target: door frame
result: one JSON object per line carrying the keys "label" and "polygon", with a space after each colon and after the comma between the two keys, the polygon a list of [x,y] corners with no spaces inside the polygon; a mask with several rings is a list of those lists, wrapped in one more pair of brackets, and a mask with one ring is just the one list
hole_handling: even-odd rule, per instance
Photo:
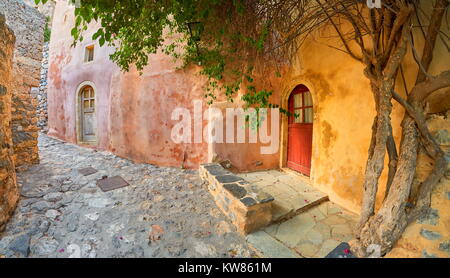
{"label": "door frame", "polygon": [[[97,113],[98,99],[97,89],[94,83],[90,81],[84,81],[78,85],[75,96],[76,112],[75,118],[76,120],[76,132],[77,144],[96,145],[98,140],[98,130],[97,126],[98,120],[97,122],[98,117]],[[82,108],[81,97],[82,89],[87,86],[89,86],[93,89],[95,97],[95,111],[94,113],[96,121],[95,122],[96,126],[94,127],[95,133],[95,141],[83,141],[82,121],[81,120],[82,112]]]}
{"label": "door frame", "polygon": [[[312,148],[311,163],[311,167],[310,176],[303,175],[300,173],[297,174],[304,176],[312,185],[314,180],[315,158],[315,153],[318,153],[318,149],[319,144],[315,143],[320,141],[319,122],[319,113],[317,113],[318,102],[317,97],[314,85],[306,77],[302,76],[297,76],[297,77],[290,79],[289,82],[284,85],[281,92],[281,104],[280,104],[283,109],[289,110],[289,98],[291,94],[298,85],[302,85],[306,86],[309,90],[311,94],[313,102],[313,126],[316,128],[313,128]],[[288,137],[289,117],[286,115],[281,113],[281,129],[280,148],[280,152],[279,167],[282,169],[287,169],[288,149]]]}

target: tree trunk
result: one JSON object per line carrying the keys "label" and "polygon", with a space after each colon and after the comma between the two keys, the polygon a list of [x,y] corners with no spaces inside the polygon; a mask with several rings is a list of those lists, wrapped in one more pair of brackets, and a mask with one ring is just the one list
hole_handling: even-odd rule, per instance
{"label": "tree trunk", "polygon": [[[406,101],[392,91],[393,96],[406,110],[402,125],[402,139],[397,167],[389,189],[392,171],[390,166],[388,185],[389,190],[381,207],[375,216],[367,218],[366,206],[363,205],[361,222],[366,219],[366,223],[360,223],[360,232],[356,240],[351,242],[352,250],[357,256],[366,257],[370,245],[375,244],[379,246],[381,256],[386,254],[401,236],[408,224],[415,220],[431,204],[431,193],[434,186],[444,174],[447,167],[443,152],[430,133],[426,124],[423,102],[428,95],[439,89],[450,85],[449,73],[445,72],[435,79],[427,80],[427,71],[432,60],[433,52],[436,40],[445,10],[449,3],[445,0],[438,0],[435,5],[431,19],[420,66],[420,71],[416,81],[416,85]],[[435,166],[431,173],[421,185],[414,209],[408,210],[406,206],[410,193],[417,166],[417,155],[419,147],[419,138],[430,156],[435,160]],[[389,144],[385,147],[393,149]]]}
{"label": "tree trunk", "polygon": [[390,189],[396,173],[397,169],[398,159],[398,155],[396,147],[396,143],[394,138],[393,136],[392,125],[390,128],[390,133],[388,137],[387,144],[387,146],[386,146],[389,158],[389,165],[388,178],[386,186],[385,195],[384,199],[386,199]]}
{"label": "tree trunk", "polygon": [[[377,214],[368,221],[362,230],[360,237],[361,245],[368,246],[371,244],[376,244],[380,246],[381,254],[385,254],[389,250],[402,234],[407,224],[407,219],[405,211],[407,201],[409,196],[416,167],[418,142],[417,141],[417,131],[415,127],[415,122],[411,119],[406,119],[402,124],[404,136],[400,148],[401,149],[396,173],[387,197]],[[362,253],[363,257],[368,254]]]}
{"label": "tree trunk", "polygon": [[379,89],[376,84],[372,84],[376,105],[377,115],[374,120],[371,145],[365,173],[365,179],[363,189],[363,202],[361,215],[358,230],[361,230],[370,217],[374,214],[376,197],[378,189],[378,181],[384,168],[384,162],[386,151],[386,145],[391,128],[390,121],[390,116],[392,109],[390,89],[389,89],[393,84],[394,80],[390,80],[383,83]]}

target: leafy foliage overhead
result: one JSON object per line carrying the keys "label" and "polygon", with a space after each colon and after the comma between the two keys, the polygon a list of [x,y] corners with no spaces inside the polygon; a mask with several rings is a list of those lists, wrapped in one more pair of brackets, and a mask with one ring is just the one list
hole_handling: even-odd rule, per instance
{"label": "leafy foliage overhead", "polygon": [[[272,61],[280,62],[275,59],[266,59],[268,53],[276,54],[279,49],[273,42],[279,40],[279,34],[274,37],[273,19],[281,16],[272,13],[302,6],[306,1],[292,1],[296,5],[282,8],[284,1],[204,0],[70,0],[75,6],[75,24],[71,33],[76,42],[82,41],[89,24],[94,21],[102,23],[91,39],[97,40],[101,46],[107,44],[114,46],[116,50],[110,57],[124,70],[129,70],[132,64],[140,71],[148,64],[148,55],[161,50],[167,54],[184,61],[184,65],[196,64],[202,67],[201,73],[208,78],[205,96],[209,103],[215,100],[218,92],[225,94],[228,100],[233,101],[235,95],[241,88],[245,92],[243,99],[248,106],[263,107],[278,107],[269,103],[269,99],[272,94],[270,90],[258,89],[253,85],[255,64],[258,59],[264,58],[266,67]],[[48,0],[35,0],[36,3],[44,3]]]}
{"label": "leafy foliage overhead", "polygon": [[[242,99],[248,106],[261,107],[278,107],[270,103],[271,90],[267,88],[258,88],[255,81],[257,73],[262,67],[273,70],[269,73],[279,77],[283,67],[290,62],[304,39],[313,31],[323,23],[330,23],[333,16],[341,16],[342,20],[354,25],[361,25],[356,32],[341,32],[340,36],[343,41],[354,41],[361,45],[361,36],[371,35],[368,7],[361,0],[180,0],[68,0],[75,4],[75,25],[71,32],[76,42],[82,41],[89,24],[94,21],[102,23],[91,39],[98,40],[100,45],[108,44],[117,50],[110,57],[124,70],[128,71],[133,64],[139,71],[149,64],[148,55],[160,51],[183,61],[185,66],[195,64],[202,67],[201,73],[208,78],[205,95],[211,104],[222,93],[232,102],[240,89],[243,93]],[[418,2],[418,0],[395,1],[386,0],[382,2],[393,10],[397,10],[406,2]],[[352,53],[345,42],[343,51],[357,58],[358,54]],[[376,9],[382,19],[384,11]],[[350,14],[354,22],[347,20]],[[44,3],[49,0],[34,0]],[[368,53],[375,57],[378,53]]]}

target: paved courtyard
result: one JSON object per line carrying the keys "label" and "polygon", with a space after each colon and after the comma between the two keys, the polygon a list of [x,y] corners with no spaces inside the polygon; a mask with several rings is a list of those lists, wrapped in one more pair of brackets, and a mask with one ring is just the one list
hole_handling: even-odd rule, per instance
{"label": "paved courtyard", "polygon": [[[216,206],[196,171],[161,167],[145,164],[136,164],[112,154],[68,144],[41,134],[39,140],[41,163],[18,173],[18,182],[21,187],[21,200],[13,217],[0,237],[0,257],[83,257],[237,257],[324,257],[342,242],[346,242],[353,237],[352,233],[357,217],[328,201],[326,196],[294,176],[278,171],[271,171],[243,174],[241,176],[275,197],[274,210],[276,223],[246,237],[240,235]],[[130,185],[126,187],[103,193],[96,183],[100,178],[122,176]],[[80,175],[79,170],[87,167],[94,167],[99,172],[86,176]]]}
{"label": "paved courtyard", "polygon": [[288,219],[321,203],[328,200],[328,196],[305,182],[302,176],[289,174],[285,172],[277,170],[269,170],[271,171],[253,172],[238,175],[256,186],[262,191],[269,194],[274,197],[273,208],[273,222],[281,222],[286,219]]}
{"label": "paved courtyard", "polygon": [[302,177],[281,171],[273,170],[243,174],[239,175],[259,188],[263,191],[270,194],[275,198],[273,206],[274,220],[275,224],[248,236],[248,241],[266,257],[323,258],[342,243],[346,242],[355,237],[353,233],[358,220],[358,216],[329,201],[327,196],[310,185]]}
{"label": "paved courtyard", "polygon": [[[354,237],[353,230],[354,232],[358,217],[350,212],[346,211],[329,201],[327,201],[292,218],[280,224],[274,224],[261,231],[251,234],[247,237],[249,242],[265,257],[315,258],[324,258],[332,251],[342,243],[347,242]],[[340,255],[344,256],[348,253],[344,252]]]}
{"label": "paved courtyard", "polygon": [[[39,142],[41,164],[33,166],[23,172],[18,173],[18,181],[22,189],[21,200],[15,214],[0,237],[0,257],[180,257],[250,257],[254,256],[244,237],[238,234],[222,213],[216,207],[198,175],[197,171],[160,167],[144,164],[136,164],[106,152],[99,152],[69,144],[50,138],[45,135],[40,135]],[[104,193],[95,182],[105,176],[111,177],[121,175],[131,185],[127,187]],[[88,176],[81,175],[78,170],[89,166],[99,170],[95,174]]]}

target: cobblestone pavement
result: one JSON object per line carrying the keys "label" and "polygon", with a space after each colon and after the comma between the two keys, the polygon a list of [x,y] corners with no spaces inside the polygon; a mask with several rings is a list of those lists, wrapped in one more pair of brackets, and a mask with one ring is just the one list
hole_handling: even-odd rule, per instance
{"label": "cobblestone pavement", "polygon": [[[197,171],[158,167],[145,164],[136,164],[106,152],[99,152],[59,141],[41,134],[39,140],[41,164],[30,167],[27,171],[18,173],[19,184],[22,188],[21,200],[15,214],[0,237],[0,256],[9,257],[247,257],[254,256],[246,242],[227,221],[225,217],[216,207],[198,175]],[[98,187],[95,182],[104,176],[112,176],[121,175],[131,186],[104,193]],[[96,174],[85,177],[78,173],[78,169],[90,166],[98,170]]]}

